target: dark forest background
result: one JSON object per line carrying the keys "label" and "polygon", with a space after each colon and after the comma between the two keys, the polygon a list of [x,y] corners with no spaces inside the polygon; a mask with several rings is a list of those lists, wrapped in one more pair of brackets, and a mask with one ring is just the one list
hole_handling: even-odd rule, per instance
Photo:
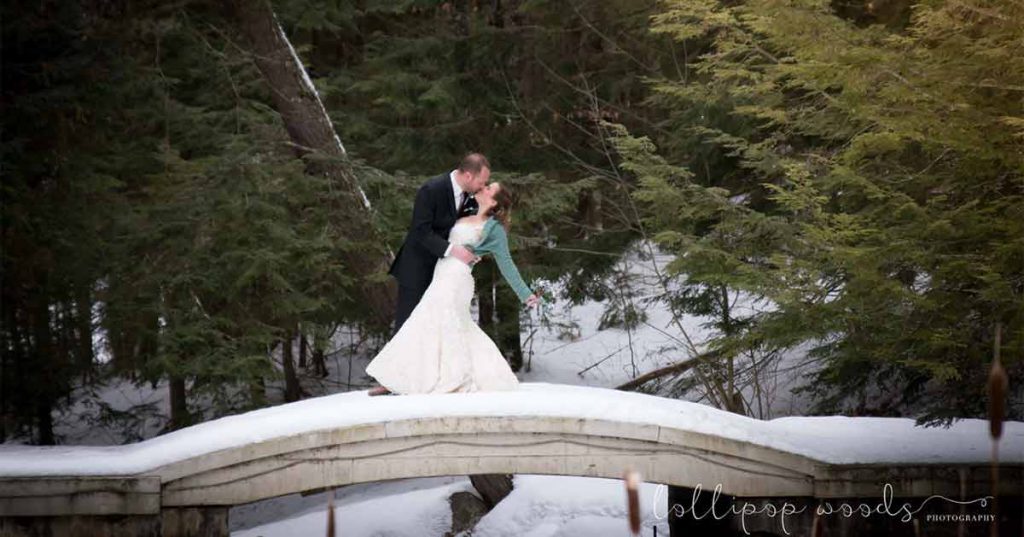
{"label": "dark forest background", "polygon": [[[666,329],[677,337],[676,362],[622,387],[677,397],[698,389],[717,407],[747,414],[742,388],[796,347],[819,366],[801,390],[814,398],[814,413],[916,417],[927,424],[986,415],[985,379],[996,354],[1010,374],[1009,418],[1024,417],[1024,102],[1024,3],[1007,1],[809,0],[484,0],[8,1],[2,5],[2,33],[0,439],[56,444],[52,413],[74,402],[74,391],[116,376],[155,386],[165,380],[171,402],[170,430],[213,416],[305,397],[297,371],[326,374],[330,338],[341,326],[352,328],[371,348],[385,338],[393,294],[383,269],[403,238],[415,190],[426,178],[450,170],[467,150],[489,155],[494,175],[516,193],[512,253],[527,279],[552,282],[572,301],[608,300],[607,327],[630,327],[653,301],[668,306],[677,320],[686,314],[707,317],[715,335],[707,344],[691,341],[679,323]],[[476,269],[481,321],[518,370],[522,360],[519,304],[491,264]],[[656,247],[677,257],[659,277],[661,293],[641,298],[615,295],[615,260],[636,243],[653,256]],[[763,311],[740,310],[730,298],[738,293],[773,305]],[[317,90],[311,93],[298,67],[303,67]]]}

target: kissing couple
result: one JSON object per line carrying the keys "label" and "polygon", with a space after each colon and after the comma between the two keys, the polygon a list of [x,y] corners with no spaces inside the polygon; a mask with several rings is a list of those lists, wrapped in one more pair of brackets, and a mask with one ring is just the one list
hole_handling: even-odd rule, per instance
{"label": "kissing couple", "polygon": [[430,179],[419,188],[414,202],[412,220],[404,242],[388,272],[399,281],[394,335],[365,369],[380,385],[369,391],[369,395],[516,390],[519,381],[498,348],[471,316],[471,301],[474,294],[473,267],[485,253],[493,256],[503,277],[524,304],[535,307],[540,299],[523,280],[510,255],[507,236],[510,224],[511,194],[498,182],[488,184],[490,165],[485,155],[472,152],[463,158],[457,169]]}

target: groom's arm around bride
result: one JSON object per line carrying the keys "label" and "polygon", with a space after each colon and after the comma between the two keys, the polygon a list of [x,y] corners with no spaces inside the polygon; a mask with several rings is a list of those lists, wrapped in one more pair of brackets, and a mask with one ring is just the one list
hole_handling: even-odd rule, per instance
{"label": "groom's arm around bride", "polygon": [[[435,259],[452,255],[468,264],[476,260],[475,254],[468,249],[461,245],[451,245],[447,239],[438,233],[438,223],[450,230],[458,216],[451,218],[451,224],[446,225],[449,218],[444,213],[448,208],[438,201],[438,194],[445,194],[444,189],[438,189],[433,180],[420,187],[414,202],[412,221],[410,232],[413,239],[431,253]],[[443,180],[448,180],[448,175],[440,176]]]}

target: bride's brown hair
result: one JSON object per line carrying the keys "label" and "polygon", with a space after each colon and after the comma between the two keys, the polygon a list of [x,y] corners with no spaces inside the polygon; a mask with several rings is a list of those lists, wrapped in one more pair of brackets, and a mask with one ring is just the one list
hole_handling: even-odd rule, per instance
{"label": "bride's brown hair", "polygon": [[502,225],[508,233],[511,221],[511,207],[513,200],[512,194],[507,189],[504,184],[499,184],[499,187],[493,198],[495,204],[487,210],[487,215],[495,217]]}

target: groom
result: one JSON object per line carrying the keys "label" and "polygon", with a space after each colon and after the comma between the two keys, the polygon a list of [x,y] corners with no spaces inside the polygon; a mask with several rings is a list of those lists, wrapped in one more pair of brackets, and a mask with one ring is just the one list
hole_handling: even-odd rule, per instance
{"label": "groom", "polygon": [[487,184],[490,174],[489,162],[483,154],[471,153],[463,158],[457,169],[432,178],[420,187],[415,198],[411,224],[403,243],[388,272],[397,279],[399,291],[393,332],[397,333],[418,303],[431,282],[435,265],[439,258],[453,256],[463,262],[471,265],[480,259],[472,251],[460,245],[448,243],[447,236],[458,218],[476,213],[477,205],[472,196]]}

